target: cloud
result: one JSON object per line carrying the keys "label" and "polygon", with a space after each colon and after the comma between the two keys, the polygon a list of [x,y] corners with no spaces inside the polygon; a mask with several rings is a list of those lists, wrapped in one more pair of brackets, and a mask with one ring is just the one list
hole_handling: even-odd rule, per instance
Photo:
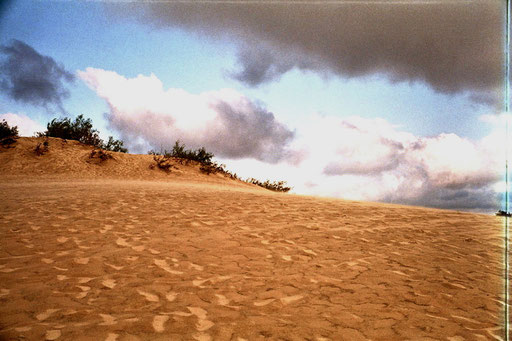
{"label": "cloud", "polygon": [[272,163],[288,159],[293,160],[295,154],[286,147],[293,138],[295,133],[276,120],[275,116],[262,105],[249,99],[233,90],[227,89],[203,93],[198,95],[191,94],[181,89],[164,89],[161,81],[154,75],[146,76],[140,75],[134,78],[126,78],[114,72],[91,68],[78,72],[80,78],[101,97],[107,101],[110,111],[106,116],[110,127],[119,132],[131,150],[145,152],[149,149],[171,148],[175,141],[179,139],[189,147],[194,148],[204,147],[218,156],[232,159],[253,158]]}
{"label": "cloud", "polygon": [[51,57],[42,55],[30,46],[18,40],[12,40],[10,45],[0,45],[0,51],[5,57],[0,63],[0,89],[11,98],[17,101],[47,108],[50,106],[56,106],[61,112],[65,112],[62,106],[62,100],[69,96],[69,91],[65,88],[64,83],[68,83],[74,81],[74,75],[66,70]]}
{"label": "cloud", "polygon": [[79,72],[79,77],[109,104],[110,110],[106,115],[110,127],[120,133],[130,149],[145,152],[149,149],[170,148],[178,138],[191,148],[203,146],[223,159],[229,169],[243,177],[288,181],[296,193],[338,197],[346,199],[389,202],[425,206],[490,212],[498,208],[500,195],[496,188],[502,179],[505,139],[503,129],[503,116],[487,115],[481,117],[482,123],[492,126],[492,133],[479,140],[471,140],[452,133],[426,137],[416,136],[381,118],[368,119],[357,116],[343,117],[313,115],[305,120],[297,121],[293,130],[279,122],[278,118],[260,103],[253,101],[233,90],[226,89],[193,95],[181,89],[164,89],[162,82],[155,75],[126,78],[112,71],[89,68]]}
{"label": "cloud", "polygon": [[4,114],[0,114],[0,121],[5,120],[11,127],[16,126],[18,127],[18,132],[20,136],[33,136],[35,133],[44,131],[46,128],[26,115],[24,114],[6,113]]}
{"label": "cloud", "polygon": [[276,168],[275,178],[283,177],[290,182],[298,193],[339,197],[348,199],[390,202],[442,208],[464,209],[488,212],[498,208],[500,195],[495,189],[501,179],[504,160],[504,149],[495,147],[499,144],[504,145],[505,137],[498,122],[503,122],[492,115],[483,116],[484,121],[495,125],[491,134],[477,141],[473,141],[454,134],[444,134],[428,137],[420,137],[404,131],[381,118],[369,119],[356,116],[342,118],[315,115],[297,127],[297,137],[291,147],[304,149],[307,156],[299,166],[285,172]]}
{"label": "cloud", "polygon": [[[217,2],[209,3],[175,2],[153,3],[145,4],[144,16],[135,15],[143,22],[158,27],[175,27],[192,31],[203,37],[217,40],[221,38],[238,42],[240,48],[239,57],[240,70],[233,76],[251,87],[278,78],[284,73],[294,68],[331,73],[347,78],[378,74],[386,76],[390,81],[420,81],[428,84],[437,91],[445,93],[459,93],[468,92],[474,94],[473,99],[500,103],[503,80],[503,31],[505,3],[497,1],[457,2],[453,1],[419,2],[414,4],[393,2],[381,3],[351,2],[325,3],[313,1],[261,2]],[[132,16],[140,11],[141,3],[124,6],[115,6],[116,10]]]}

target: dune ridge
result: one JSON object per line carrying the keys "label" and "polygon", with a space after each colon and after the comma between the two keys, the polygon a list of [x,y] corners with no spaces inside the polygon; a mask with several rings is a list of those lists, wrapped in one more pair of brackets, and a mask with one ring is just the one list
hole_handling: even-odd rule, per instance
{"label": "dune ridge", "polygon": [[5,199],[0,202],[0,339],[59,340],[467,340],[504,340],[503,301],[503,218],[480,214],[386,204],[359,202],[276,193],[218,176],[204,175],[192,166],[182,166],[179,172],[168,174],[148,168],[152,156],[114,154],[115,158],[100,165],[86,162],[91,148],[55,139],[50,139],[50,152],[40,157],[31,154],[38,140],[34,138],[21,138],[16,147],[0,152],[0,191]]}

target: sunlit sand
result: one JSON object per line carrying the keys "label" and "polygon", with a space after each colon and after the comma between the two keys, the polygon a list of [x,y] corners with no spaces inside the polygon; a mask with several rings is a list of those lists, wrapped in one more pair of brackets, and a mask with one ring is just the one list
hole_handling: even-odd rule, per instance
{"label": "sunlit sand", "polygon": [[0,189],[2,196],[0,215],[0,338],[11,340],[249,340],[268,339],[291,340],[498,340],[503,338],[503,217],[396,205],[358,202],[275,193],[216,175],[202,175],[196,166],[179,165],[171,174],[149,168],[151,156],[114,154],[115,158],[99,164],[87,162],[91,148],[51,138],[49,153],[40,157],[32,153],[37,139],[20,139],[16,148],[0,151]]}

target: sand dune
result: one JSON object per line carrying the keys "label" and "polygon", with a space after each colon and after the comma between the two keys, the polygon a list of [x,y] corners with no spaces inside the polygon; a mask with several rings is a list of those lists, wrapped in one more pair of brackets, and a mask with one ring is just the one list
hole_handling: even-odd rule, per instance
{"label": "sand dune", "polygon": [[30,154],[35,139],[21,139],[17,147],[0,153],[0,190],[3,197],[0,207],[0,338],[11,340],[233,340],[497,340],[504,339],[502,218],[478,214],[393,205],[357,202],[274,193],[228,179],[203,175],[194,168],[180,167],[181,174],[161,174],[148,168],[152,157],[116,154],[110,165],[87,164],[86,159],[91,149],[71,142],[51,141],[49,154],[38,158]]}

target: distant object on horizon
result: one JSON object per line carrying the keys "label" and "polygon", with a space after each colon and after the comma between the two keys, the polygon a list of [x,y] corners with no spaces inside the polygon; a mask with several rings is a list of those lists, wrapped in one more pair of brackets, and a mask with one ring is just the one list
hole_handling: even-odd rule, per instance
{"label": "distant object on horizon", "polygon": [[496,216],[501,216],[512,217],[512,213],[501,210],[500,210],[494,214],[496,214]]}

